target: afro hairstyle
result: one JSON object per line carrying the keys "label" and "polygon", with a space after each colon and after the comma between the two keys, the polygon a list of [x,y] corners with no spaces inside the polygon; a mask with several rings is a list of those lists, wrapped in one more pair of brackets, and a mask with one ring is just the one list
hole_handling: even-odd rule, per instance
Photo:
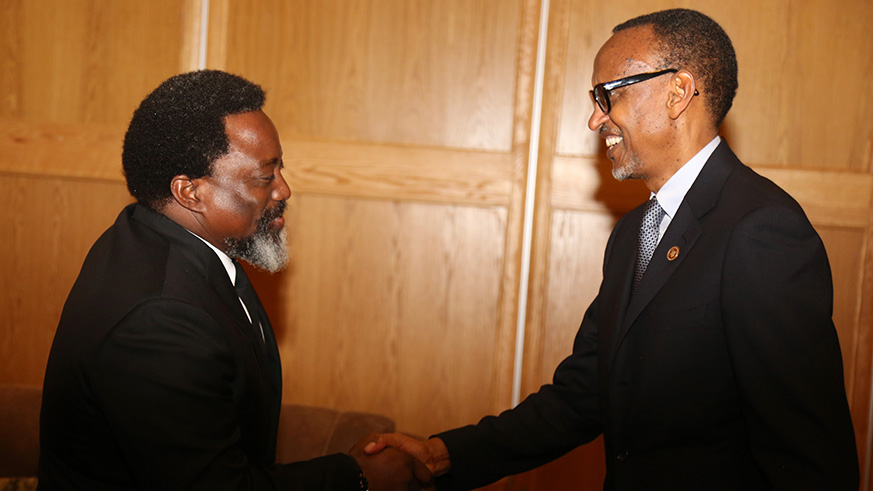
{"label": "afro hairstyle", "polygon": [[265,94],[261,87],[241,77],[218,70],[201,70],[174,76],[165,81],[146,97],[135,111],[124,138],[122,157],[122,165],[129,192],[140,204],[157,211],[161,210],[172,197],[170,185],[175,176],[185,175],[192,179],[211,175],[213,161],[227,152],[230,147],[224,124],[225,116],[260,110],[265,103]]}

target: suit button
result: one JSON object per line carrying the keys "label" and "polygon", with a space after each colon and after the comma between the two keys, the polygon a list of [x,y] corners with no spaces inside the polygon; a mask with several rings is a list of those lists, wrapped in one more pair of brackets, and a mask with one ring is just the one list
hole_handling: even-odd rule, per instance
{"label": "suit button", "polygon": [[622,450],[624,451],[619,452],[616,457],[619,462],[625,462],[628,458],[629,454],[627,450]]}

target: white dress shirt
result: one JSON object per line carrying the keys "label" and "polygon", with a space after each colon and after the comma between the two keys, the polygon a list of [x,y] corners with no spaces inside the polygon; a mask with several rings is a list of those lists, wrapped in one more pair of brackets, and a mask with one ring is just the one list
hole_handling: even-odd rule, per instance
{"label": "white dress shirt", "polygon": [[650,197],[655,196],[665,213],[659,228],[659,241],[663,236],[688,191],[693,184],[706,162],[721,141],[720,137],[716,136],[694,156],[677,171],[661,188],[657,193],[651,193]]}

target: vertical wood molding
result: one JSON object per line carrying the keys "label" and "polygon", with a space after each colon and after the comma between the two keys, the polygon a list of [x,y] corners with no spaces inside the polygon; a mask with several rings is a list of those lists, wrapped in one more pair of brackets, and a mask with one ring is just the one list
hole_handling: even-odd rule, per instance
{"label": "vertical wood molding", "polygon": [[230,0],[210,0],[209,7],[209,19],[208,24],[209,34],[207,42],[207,58],[206,63],[208,68],[215,69],[226,69],[228,42],[228,33]]}
{"label": "vertical wood molding", "polygon": [[534,230],[530,264],[531,271],[530,276],[525,338],[525,368],[522,378],[522,394],[534,392],[542,383],[540,375],[543,361],[543,344],[546,296],[548,284],[548,255],[552,209],[550,196],[551,192],[552,169],[560,110],[564,87],[564,76],[567,53],[566,49],[569,33],[569,6],[567,0],[553,0],[550,6],[550,23],[545,75],[543,87],[543,110],[538,161],[537,191],[539,195],[534,212]]}
{"label": "vertical wood molding", "polygon": [[185,0],[182,6],[182,43],[179,56],[180,62],[179,72],[182,73],[198,69],[200,64],[200,56],[202,39],[202,30],[207,27],[203,25],[202,18],[202,12],[204,4],[207,0]]}
{"label": "vertical wood molding", "polygon": [[532,251],[536,203],[544,198],[538,191],[538,166],[543,106],[543,89],[545,81],[545,69],[547,56],[549,12],[550,7],[549,0],[541,0],[536,47],[534,89],[531,117],[527,167],[525,182],[525,196],[522,220],[522,233],[520,279],[518,291],[518,306],[516,316],[516,334],[514,367],[512,381],[512,406],[517,405],[521,399],[521,394],[524,354],[526,347],[527,310],[528,306]]}
{"label": "vertical wood molding", "polygon": [[503,275],[501,287],[498,327],[498,357],[494,373],[496,390],[494,408],[509,408],[512,402],[513,378],[520,278],[526,177],[528,169],[528,152],[532,137],[530,133],[534,93],[534,83],[541,0],[525,0],[522,4],[520,35],[518,40],[517,73],[513,130],[513,167],[512,188],[508,210]]}

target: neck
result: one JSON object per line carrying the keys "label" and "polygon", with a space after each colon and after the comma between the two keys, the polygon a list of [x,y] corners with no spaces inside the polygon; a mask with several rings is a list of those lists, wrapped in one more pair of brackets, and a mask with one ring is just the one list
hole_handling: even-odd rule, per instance
{"label": "neck", "polygon": [[671,152],[664,161],[659,163],[658,172],[653,173],[643,180],[646,186],[652,193],[657,193],[666,182],[717,135],[717,127],[695,128],[686,126],[677,128],[665,146]]}
{"label": "neck", "polygon": [[164,208],[158,211],[171,220],[199,237],[221,251],[226,253],[226,245],[212,236],[202,223],[202,214],[184,207],[174,201],[170,201]]}

